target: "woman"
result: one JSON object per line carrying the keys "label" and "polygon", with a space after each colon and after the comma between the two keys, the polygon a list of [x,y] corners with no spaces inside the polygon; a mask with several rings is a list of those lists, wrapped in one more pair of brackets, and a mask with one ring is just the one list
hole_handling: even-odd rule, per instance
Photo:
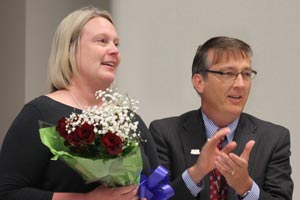
{"label": "woman", "polygon": [[[126,199],[138,199],[137,194],[138,187],[133,185],[116,188],[109,188],[98,183],[85,184],[79,175],[60,160],[54,161],[50,160],[52,155],[46,146],[42,145],[39,135],[38,119],[55,125],[62,116],[67,116],[74,111],[79,112],[86,106],[101,105],[101,101],[95,99],[94,93],[98,90],[103,90],[109,87],[115,79],[117,69],[120,62],[120,53],[118,49],[119,39],[111,18],[107,12],[100,11],[93,7],[80,9],[70,14],[60,23],[54,36],[49,63],[49,74],[51,85],[51,93],[37,98],[26,104],[14,121],[9,130],[3,143],[0,155],[0,199],[8,200],[12,199],[49,200],[77,200],[90,200],[104,199],[109,200]],[[147,142],[141,144],[143,162],[143,172],[147,173],[158,165],[157,156],[153,142],[143,121],[138,116],[140,132]]]}

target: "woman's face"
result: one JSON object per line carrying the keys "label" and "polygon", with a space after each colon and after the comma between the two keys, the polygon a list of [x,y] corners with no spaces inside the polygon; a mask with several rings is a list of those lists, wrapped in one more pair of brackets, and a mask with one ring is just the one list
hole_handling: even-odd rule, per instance
{"label": "woman's face", "polygon": [[106,19],[102,17],[96,17],[87,22],[82,31],[82,33],[79,46],[76,50],[76,54],[75,54],[77,66],[79,71],[78,78],[81,84],[91,85],[92,87],[97,88],[107,87],[109,85],[114,81],[117,69],[119,65],[121,57],[120,53],[118,48],[119,40],[117,33],[113,24]]}

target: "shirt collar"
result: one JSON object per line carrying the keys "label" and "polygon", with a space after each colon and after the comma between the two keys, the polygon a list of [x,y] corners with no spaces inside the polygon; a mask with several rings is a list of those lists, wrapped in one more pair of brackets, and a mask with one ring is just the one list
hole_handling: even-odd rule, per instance
{"label": "shirt collar", "polygon": [[[219,126],[215,125],[213,121],[207,117],[203,111],[201,111],[204,122],[206,133],[207,138],[209,138],[213,136],[217,130],[218,130],[223,127],[217,127]],[[233,141],[235,131],[237,127],[239,119],[239,117],[236,119],[231,123],[227,126],[230,130],[230,132],[227,136],[227,142],[229,142]]]}

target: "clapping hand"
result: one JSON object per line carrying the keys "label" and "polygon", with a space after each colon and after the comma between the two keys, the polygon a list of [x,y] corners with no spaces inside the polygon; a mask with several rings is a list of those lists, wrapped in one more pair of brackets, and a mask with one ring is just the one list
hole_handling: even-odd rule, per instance
{"label": "clapping hand", "polygon": [[250,140],[246,145],[241,155],[239,156],[233,153],[228,154],[224,152],[220,152],[215,161],[215,165],[216,167],[222,174],[225,178],[228,185],[235,189],[236,192],[240,195],[247,191],[251,189],[253,180],[251,178],[248,173],[248,162],[250,153],[256,141]]}
{"label": "clapping hand", "polygon": [[231,142],[227,144],[225,148],[221,150],[219,150],[218,145],[226,136],[230,131],[230,129],[228,128],[223,128],[219,130],[209,139],[207,141],[203,147],[197,161],[193,166],[188,169],[188,172],[193,181],[196,183],[200,182],[204,177],[207,174],[215,168],[215,161],[218,156],[222,153],[227,154],[233,150],[236,146],[236,142]]}

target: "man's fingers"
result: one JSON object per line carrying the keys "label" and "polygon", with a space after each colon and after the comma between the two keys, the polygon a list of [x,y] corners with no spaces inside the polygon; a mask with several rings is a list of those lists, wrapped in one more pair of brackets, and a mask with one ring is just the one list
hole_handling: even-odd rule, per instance
{"label": "man's fingers", "polygon": [[250,140],[246,145],[240,157],[246,160],[247,161],[249,160],[249,156],[253,147],[255,143],[255,142],[254,140]]}
{"label": "man's fingers", "polygon": [[231,130],[227,127],[223,128],[222,128],[215,133],[208,141],[214,144],[214,146],[218,144],[222,138],[224,138],[230,131]]}
{"label": "man's fingers", "polygon": [[222,149],[222,152],[226,153],[224,154],[229,154],[231,152],[236,148],[237,144],[237,143],[233,141],[229,143]]}

